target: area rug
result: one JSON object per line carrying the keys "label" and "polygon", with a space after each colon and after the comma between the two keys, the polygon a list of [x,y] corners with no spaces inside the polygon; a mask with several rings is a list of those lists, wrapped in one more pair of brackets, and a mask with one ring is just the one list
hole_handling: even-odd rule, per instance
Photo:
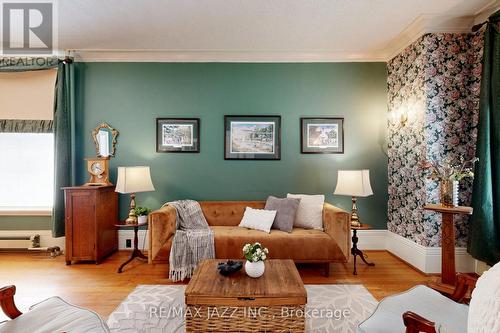
{"label": "area rug", "polygon": [[[115,310],[109,317],[107,323],[113,333],[184,333],[184,321],[183,316],[185,307],[184,296],[185,285],[139,285]],[[335,332],[344,333],[355,333],[358,323],[368,317],[376,307],[377,302],[363,285],[329,285],[306,285],[308,300],[305,313],[306,321],[306,332],[323,333]]]}

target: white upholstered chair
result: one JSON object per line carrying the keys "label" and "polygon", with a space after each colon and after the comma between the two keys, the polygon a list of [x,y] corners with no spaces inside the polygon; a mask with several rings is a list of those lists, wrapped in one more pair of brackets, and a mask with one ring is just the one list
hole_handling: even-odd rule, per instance
{"label": "white upholstered chair", "polygon": [[57,332],[86,333],[108,333],[110,332],[105,322],[101,319],[99,315],[92,311],[69,304],[59,297],[53,297],[31,306],[29,311],[23,314],[17,308],[14,302],[15,286],[0,288],[0,305],[5,314],[13,320],[0,323],[0,333],[52,333]]}
{"label": "white upholstered chair", "polygon": [[[466,274],[457,274],[457,283],[453,294],[445,296],[428,287],[420,285],[400,294],[387,297],[381,301],[371,316],[359,324],[357,329],[357,333],[416,333],[420,332],[433,333],[485,333],[500,332],[500,262],[482,275],[478,280]],[[473,288],[472,297],[468,306],[466,296],[469,288]]]}

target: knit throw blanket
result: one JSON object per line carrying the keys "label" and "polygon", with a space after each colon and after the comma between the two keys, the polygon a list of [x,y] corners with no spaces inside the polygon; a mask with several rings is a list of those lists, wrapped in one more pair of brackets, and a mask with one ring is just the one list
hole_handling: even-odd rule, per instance
{"label": "knit throw blanket", "polygon": [[191,277],[199,261],[206,259],[211,259],[215,257],[214,240],[213,232],[209,227],[198,202],[191,200],[180,200],[167,203],[175,208],[177,213],[176,222],[176,231],[174,236],[170,253],[169,264],[169,278],[175,282],[183,280]]}

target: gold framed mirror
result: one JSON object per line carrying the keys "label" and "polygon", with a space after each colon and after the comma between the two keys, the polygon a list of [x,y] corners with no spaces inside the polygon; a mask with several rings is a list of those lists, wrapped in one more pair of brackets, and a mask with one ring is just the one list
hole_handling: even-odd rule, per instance
{"label": "gold framed mirror", "polygon": [[92,131],[92,138],[95,144],[96,152],[97,157],[114,157],[116,152],[117,137],[119,134],[119,132],[108,124],[108,123],[103,122]]}

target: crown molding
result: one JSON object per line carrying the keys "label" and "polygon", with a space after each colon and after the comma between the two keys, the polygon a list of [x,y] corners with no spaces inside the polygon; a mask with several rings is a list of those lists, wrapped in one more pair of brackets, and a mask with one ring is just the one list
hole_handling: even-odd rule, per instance
{"label": "crown molding", "polygon": [[474,22],[474,24],[478,24],[487,21],[489,16],[490,16],[497,11],[500,10],[500,2],[497,0],[492,0],[491,2],[486,5],[476,12]]}
{"label": "crown molding", "polygon": [[301,62],[385,62],[386,60],[384,55],[380,53],[366,54],[355,54],[339,52],[332,52],[320,50],[296,51],[267,51],[243,50],[239,51],[227,50],[70,50],[75,57],[75,61],[80,62],[237,62],[252,62],[259,63],[272,62],[282,62],[286,63]]}
{"label": "crown molding", "polygon": [[413,43],[425,34],[430,33],[465,33],[470,32],[474,22],[475,16],[460,16],[462,17],[450,16],[421,15],[395,38],[387,44],[384,49],[386,61],[389,61],[402,52],[407,47]]}
{"label": "crown molding", "polygon": [[497,1],[493,1],[478,11],[474,16],[432,15],[421,15],[406,28],[396,37],[389,42],[382,49],[364,53],[334,52],[323,50],[293,50],[283,51],[261,50],[165,50],[158,49],[146,50],[132,50],[126,49],[118,50],[96,49],[67,50],[63,52],[73,54],[76,62],[237,62],[252,62],[256,63],[275,62],[282,62],[286,63],[301,62],[388,62],[414,42],[427,33],[466,33],[471,31],[472,26],[482,18],[487,17],[500,7]]}

